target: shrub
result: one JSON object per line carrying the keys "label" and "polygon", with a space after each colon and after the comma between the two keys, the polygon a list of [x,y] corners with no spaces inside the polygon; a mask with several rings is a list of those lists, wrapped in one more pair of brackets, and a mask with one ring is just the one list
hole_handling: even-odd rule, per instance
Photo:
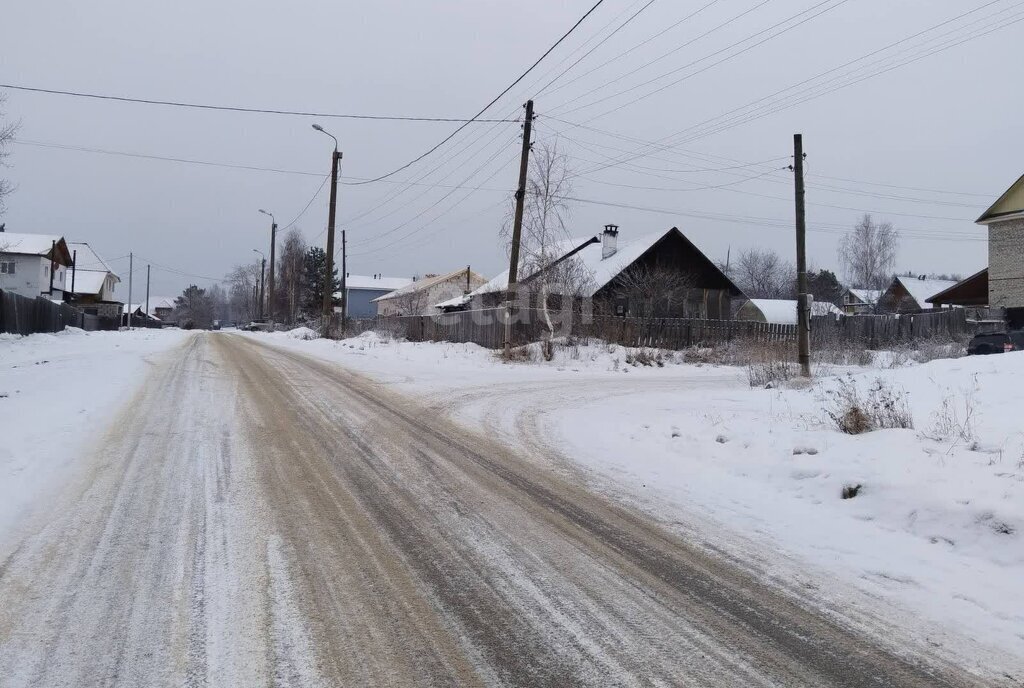
{"label": "shrub", "polygon": [[959,358],[966,355],[966,348],[963,343],[952,341],[930,340],[922,343],[917,350],[910,354],[911,358],[918,363],[925,363],[933,360]]}
{"label": "shrub", "polygon": [[799,374],[799,366],[795,361],[779,360],[766,360],[748,364],[746,369],[749,383],[751,387],[763,387],[772,386],[776,383],[787,382]]}
{"label": "shrub", "polygon": [[664,367],[665,359],[663,352],[656,349],[645,349],[641,348],[627,353],[625,357],[625,363],[635,366],[651,366]]}
{"label": "shrub", "polygon": [[948,395],[943,399],[942,404],[932,415],[932,424],[924,436],[937,441],[948,440],[972,444],[976,442],[975,415],[975,394],[978,388],[977,383],[977,376],[975,376],[974,387],[960,391],[959,396],[952,394]]}
{"label": "shrub", "polygon": [[825,407],[825,412],[837,429],[844,433],[853,435],[880,429],[905,429],[914,427],[912,417],[905,392],[890,388],[883,380],[879,379],[870,387],[866,395],[862,394],[856,382],[851,375],[839,380],[839,387],[831,392],[832,396],[831,403]]}

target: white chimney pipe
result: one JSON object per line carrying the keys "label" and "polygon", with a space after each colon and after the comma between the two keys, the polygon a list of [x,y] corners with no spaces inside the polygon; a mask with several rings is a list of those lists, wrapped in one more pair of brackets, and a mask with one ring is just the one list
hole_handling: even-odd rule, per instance
{"label": "white chimney pipe", "polygon": [[602,238],[602,259],[606,259],[614,255],[617,250],[617,238],[619,227],[613,224],[609,224],[604,227]]}

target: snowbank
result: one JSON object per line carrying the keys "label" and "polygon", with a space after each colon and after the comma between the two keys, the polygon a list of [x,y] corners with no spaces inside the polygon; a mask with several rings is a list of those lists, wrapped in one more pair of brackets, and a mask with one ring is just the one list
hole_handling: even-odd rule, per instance
{"label": "snowbank", "polygon": [[182,331],[140,330],[117,332],[87,332],[74,327],[55,334],[0,335],[0,506],[0,553],[17,522],[33,505],[45,500],[47,492],[75,463],[114,419],[121,408],[142,385],[151,357],[176,345],[190,335]]}

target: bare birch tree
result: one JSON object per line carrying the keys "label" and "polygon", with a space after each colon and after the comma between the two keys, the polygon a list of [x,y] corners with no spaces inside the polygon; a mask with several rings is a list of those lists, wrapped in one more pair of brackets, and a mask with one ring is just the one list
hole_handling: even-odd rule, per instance
{"label": "bare birch tree", "polygon": [[[6,161],[10,154],[9,146],[13,141],[20,126],[20,122],[3,122],[2,118],[4,114],[2,107],[6,100],[6,95],[0,93],[0,168],[9,167],[9,165]],[[9,195],[13,190],[13,186],[7,179],[0,177],[0,216],[5,212],[5,197]]]}
{"label": "bare birch tree", "polygon": [[[568,260],[558,262],[566,251],[565,241],[570,238],[567,226],[572,211],[568,199],[572,194],[572,178],[568,156],[560,150],[558,140],[536,143],[531,156],[526,188],[520,248],[520,264],[519,275],[535,298],[550,337],[555,328],[550,311],[554,295],[563,302],[580,294],[584,289],[589,276],[578,261]],[[514,200],[502,229],[502,237],[511,241]]]}
{"label": "bare birch tree", "polygon": [[276,288],[276,295],[279,300],[277,313],[284,313],[286,322],[294,323],[299,314],[300,310],[305,274],[305,264],[306,244],[299,229],[295,228],[286,233],[278,261]]}
{"label": "bare birch tree", "polygon": [[899,241],[898,233],[890,222],[875,223],[870,214],[865,214],[861,220],[839,241],[838,258],[849,283],[856,287],[871,289],[885,289],[891,281],[895,265]]}
{"label": "bare birch tree", "polygon": [[629,305],[630,314],[640,317],[674,317],[685,316],[686,300],[690,289],[695,284],[693,276],[680,270],[658,265],[633,265],[615,278],[613,296],[626,300]]}

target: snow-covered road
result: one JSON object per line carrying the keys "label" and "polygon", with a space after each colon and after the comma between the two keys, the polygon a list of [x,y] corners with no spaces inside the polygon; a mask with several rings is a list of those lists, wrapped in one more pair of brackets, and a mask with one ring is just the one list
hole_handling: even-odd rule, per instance
{"label": "snow-covered road", "polygon": [[797,592],[769,585],[750,566],[742,566],[592,492],[565,466],[523,454],[445,419],[435,408],[331,364],[231,334],[196,334],[153,367],[141,394],[53,499],[19,530],[19,539],[0,554],[0,675],[5,686],[166,685],[669,685],[902,686],[985,685],[917,646],[890,647],[893,636],[885,626],[854,630],[839,616],[802,607]]}

